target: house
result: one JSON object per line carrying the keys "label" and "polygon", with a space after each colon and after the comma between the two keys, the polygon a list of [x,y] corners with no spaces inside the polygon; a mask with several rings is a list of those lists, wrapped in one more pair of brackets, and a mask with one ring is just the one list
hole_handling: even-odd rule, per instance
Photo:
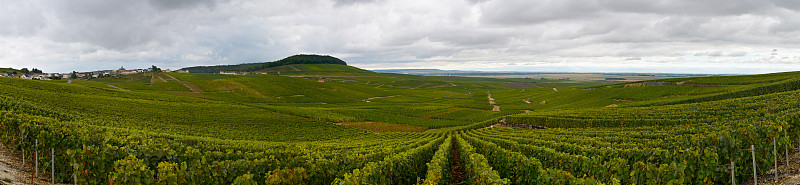
{"label": "house", "polygon": [[8,77],[8,74],[6,73],[0,73],[0,77]]}
{"label": "house", "polygon": [[241,74],[235,71],[220,71],[219,74],[235,75],[238,75]]}
{"label": "house", "polygon": [[187,70],[177,70],[172,72],[181,73],[189,73],[189,71]]}
{"label": "house", "polygon": [[32,79],[30,75],[24,74],[16,74],[12,76],[16,78],[27,79]]}
{"label": "house", "polygon": [[29,75],[30,79],[39,80],[50,80],[48,75],[44,73],[34,73],[34,74]]}
{"label": "house", "polygon": [[119,74],[127,75],[128,74],[133,74],[138,73],[137,71],[133,70],[119,70]]}
{"label": "house", "polygon": [[90,72],[92,73],[92,77],[94,78],[103,77],[106,73],[103,71],[92,71],[94,72]]}

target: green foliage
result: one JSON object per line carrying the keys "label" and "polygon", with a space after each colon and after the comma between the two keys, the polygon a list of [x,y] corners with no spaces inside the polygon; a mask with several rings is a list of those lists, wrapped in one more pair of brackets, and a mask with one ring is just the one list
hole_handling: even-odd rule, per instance
{"label": "green foliage", "polygon": [[420,178],[424,176],[427,171],[425,164],[434,154],[438,146],[444,141],[444,136],[437,139],[433,140],[422,146],[406,151],[406,152],[388,156],[381,161],[368,163],[363,168],[354,170],[350,173],[345,174],[343,178],[335,180],[333,184],[412,184],[417,183]]}
{"label": "green foliage", "polygon": [[157,180],[155,184],[162,185],[171,185],[184,184],[185,178],[180,170],[181,170],[179,164],[163,161],[158,163],[157,170]]}
{"label": "green foliage", "polygon": [[448,160],[451,155],[452,149],[451,151],[453,140],[452,142],[453,137],[449,136],[439,147],[435,154],[434,153],[433,159],[429,162],[427,164],[428,171],[427,172],[424,180],[421,184],[431,185],[438,184],[448,184],[450,177],[450,169],[451,161]]}
{"label": "green foliage", "polygon": [[20,70],[12,68],[0,68],[0,73],[14,74],[19,73],[23,73]]}
{"label": "green foliage", "polygon": [[[723,166],[733,162],[737,172],[753,170],[748,147],[754,145],[758,173],[766,173],[772,165],[772,138],[776,138],[777,148],[791,147],[798,139],[800,91],[794,73],[740,77],[696,78],[672,81],[695,84],[633,87],[614,86],[597,88],[558,87],[558,91],[548,88],[515,89],[504,84],[508,82],[531,83],[535,81],[452,77],[426,77],[392,74],[326,77],[324,82],[317,82],[321,77],[292,77],[269,75],[172,74],[178,81],[162,73],[143,73],[111,78],[75,81],[71,84],[0,78],[0,141],[15,153],[25,149],[29,162],[33,151],[43,155],[55,150],[55,164],[44,158],[37,160],[41,172],[55,166],[57,181],[67,184],[255,184],[441,184],[449,182],[449,165],[462,164],[469,184],[730,184],[730,173]],[[352,128],[341,122],[378,122],[427,129],[419,133],[373,133]],[[326,71],[330,74],[351,74],[344,65],[298,64],[296,72]],[[538,125],[548,129],[522,129],[492,128],[503,123],[510,125]],[[490,111],[488,92],[503,111]],[[206,92],[191,92],[181,82],[194,84]],[[734,177],[739,183],[750,176],[740,172]],[[150,83],[156,74],[168,81]],[[111,89],[108,83],[131,91]],[[452,151],[461,158],[451,162]],[[696,86],[702,83],[727,86]]]}
{"label": "green foliage", "polygon": [[473,146],[479,149],[475,150],[486,157],[490,165],[499,172],[501,177],[509,179],[513,184],[535,184],[538,182],[541,175],[542,165],[536,158],[529,158],[517,152],[509,151],[489,142],[479,140],[465,135],[466,140]]}
{"label": "green foliage", "polygon": [[473,147],[459,136],[456,136],[456,141],[460,158],[464,166],[467,173],[467,184],[472,184],[476,185],[485,184],[509,184],[510,180],[505,178],[501,178],[498,172],[492,169],[487,160],[483,155],[474,152],[475,150]]}
{"label": "green foliage", "polygon": [[232,184],[235,185],[257,185],[258,183],[254,180],[253,179],[253,175],[249,174],[244,174],[240,176],[239,176],[234,180]]}
{"label": "green foliage", "polygon": [[266,174],[266,178],[265,182],[269,185],[289,185],[304,184],[309,178],[306,169],[301,167],[290,169],[278,169],[271,171]]}
{"label": "green foliage", "polygon": [[153,184],[154,177],[154,173],[149,168],[142,160],[138,159],[134,156],[129,156],[125,158],[114,162],[113,170],[109,175],[109,184]]}

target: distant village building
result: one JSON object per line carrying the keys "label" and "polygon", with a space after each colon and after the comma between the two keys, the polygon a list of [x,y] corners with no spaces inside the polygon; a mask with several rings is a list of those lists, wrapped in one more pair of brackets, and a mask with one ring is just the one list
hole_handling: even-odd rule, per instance
{"label": "distant village building", "polygon": [[119,73],[125,75],[129,74],[133,74],[138,73],[137,71],[133,70],[119,70]]}
{"label": "distant village building", "polygon": [[[115,70],[103,70],[88,72],[75,72],[75,76],[78,78],[100,78],[110,76],[123,75],[140,73],[152,71],[153,70],[149,68],[145,69],[139,69],[127,70],[122,65],[119,69]],[[0,77],[6,77],[26,79],[45,80],[59,79],[66,78],[73,78],[73,73],[46,73],[24,74],[16,74],[0,73]],[[185,73],[189,72],[185,70],[177,70],[172,72]],[[168,69],[164,72],[169,72],[170,70]]]}
{"label": "distant village building", "polygon": [[39,80],[50,80],[48,75],[43,73],[35,73],[30,75],[30,79]]}
{"label": "distant village building", "polygon": [[238,75],[241,73],[234,71],[220,71],[219,74],[234,75]]}

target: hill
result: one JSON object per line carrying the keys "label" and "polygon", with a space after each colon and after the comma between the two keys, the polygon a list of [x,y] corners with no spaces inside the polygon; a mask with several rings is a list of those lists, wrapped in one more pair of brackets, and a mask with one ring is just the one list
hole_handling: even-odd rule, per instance
{"label": "hill", "polygon": [[24,73],[21,71],[16,69],[10,68],[0,68],[0,73],[5,73],[9,74],[16,73]]}
{"label": "hill", "polygon": [[[784,155],[800,138],[800,72],[739,76],[678,78],[633,82],[573,82],[518,78],[509,79],[391,74],[365,75],[329,75],[340,73],[371,73],[340,64],[289,64],[261,70],[277,72],[283,75],[232,75],[201,73],[144,73],[103,79],[38,81],[0,77],[0,139],[8,149],[18,154],[24,149],[27,155],[55,152],[55,163],[39,163],[40,172],[56,168],[55,178],[58,182],[83,184],[152,182],[158,184],[274,184],[405,184],[445,184],[452,179],[470,179],[481,184],[565,184],[731,184],[730,164],[738,173],[732,175],[740,183],[753,176],[749,172],[768,173],[776,160],[784,162]],[[541,88],[520,88],[534,85]]]}
{"label": "hill", "polygon": [[276,61],[272,62],[260,63],[250,63],[234,65],[203,66],[189,67],[183,68],[180,70],[187,70],[192,73],[217,73],[220,71],[228,71],[251,72],[257,71],[273,67],[295,64],[329,64],[348,65],[340,59],[331,56],[323,55],[308,55],[302,54],[292,56]]}
{"label": "hill", "polygon": [[38,69],[34,68],[30,70],[26,69],[28,68],[23,68],[19,70],[18,69],[8,68],[0,68],[0,73],[15,74],[23,74],[38,73],[42,73],[42,71]]}
{"label": "hill", "polygon": [[268,74],[293,75],[306,75],[329,76],[375,76],[380,74],[367,70],[362,69],[355,67],[346,65],[332,64],[289,64],[291,65],[286,65],[268,68],[256,71],[259,72],[265,72]]}

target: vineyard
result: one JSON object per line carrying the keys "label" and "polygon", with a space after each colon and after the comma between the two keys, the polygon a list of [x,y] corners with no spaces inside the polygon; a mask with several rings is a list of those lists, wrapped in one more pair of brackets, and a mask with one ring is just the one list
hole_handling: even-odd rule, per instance
{"label": "vineyard", "polygon": [[[3,145],[23,157],[38,174],[68,184],[465,184],[739,184],[760,175],[775,173],[774,166],[796,150],[800,141],[800,72],[759,75],[655,80],[669,84],[656,86],[630,85],[644,82],[608,84],[520,79],[500,79],[461,77],[431,77],[358,71],[358,76],[342,73],[346,66],[303,64],[293,74],[313,74],[327,77],[293,77],[269,74],[249,75],[230,75],[187,73],[151,73],[96,80],[75,80],[71,83],[0,78],[0,135]],[[527,83],[546,88],[514,88],[506,83]],[[502,111],[492,111],[487,94],[492,97]],[[189,90],[182,82],[195,84],[202,92]],[[263,71],[289,70],[268,68]]]}

